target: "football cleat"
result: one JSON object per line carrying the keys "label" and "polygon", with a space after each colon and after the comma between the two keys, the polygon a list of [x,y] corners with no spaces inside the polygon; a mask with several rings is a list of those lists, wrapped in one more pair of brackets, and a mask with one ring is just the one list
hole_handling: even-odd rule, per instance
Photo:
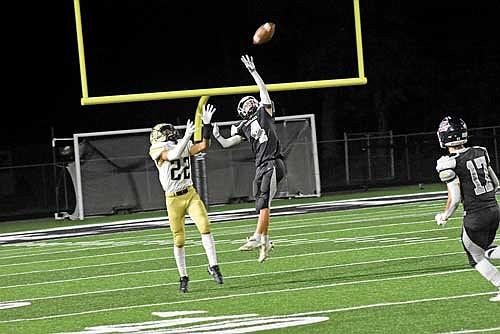
{"label": "football cleat", "polygon": [[266,244],[262,244],[260,247],[260,252],[258,260],[258,262],[262,263],[263,262],[268,258],[269,254],[269,253],[273,248],[274,247],[272,241],[270,241],[270,242]]}
{"label": "football cleat", "polygon": [[215,266],[208,266],[208,273],[213,276],[215,282],[216,282],[219,284],[223,284],[224,282],[223,276],[220,271],[220,269],[218,265],[213,265]]}
{"label": "football cleat", "polygon": [[254,236],[252,236],[247,238],[247,242],[239,248],[239,250],[244,251],[248,251],[253,250],[257,248],[262,244],[256,240]]}
{"label": "football cleat", "polygon": [[496,302],[500,302],[500,290],[497,295],[495,297],[491,297],[489,300],[489,301]]}
{"label": "football cleat", "polygon": [[182,276],[180,279],[180,287],[179,291],[182,293],[187,293],[188,291],[188,283],[189,279],[188,276]]}

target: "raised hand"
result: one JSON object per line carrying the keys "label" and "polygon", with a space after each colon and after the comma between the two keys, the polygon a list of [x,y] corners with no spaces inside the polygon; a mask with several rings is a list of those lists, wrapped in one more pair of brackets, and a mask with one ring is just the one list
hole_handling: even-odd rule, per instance
{"label": "raised hand", "polygon": [[216,109],[213,105],[209,104],[205,104],[204,106],[203,104],[203,108],[201,117],[203,124],[210,124],[213,113],[217,110]]}
{"label": "raised hand", "polygon": [[191,137],[193,133],[194,133],[196,128],[195,127],[194,123],[190,120],[188,120],[186,125],[186,129],[185,132],[184,137],[187,138]]}
{"label": "raised hand", "polygon": [[244,55],[241,57],[241,61],[242,61],[249,72],[254,72],[256,69],[252,56]]}

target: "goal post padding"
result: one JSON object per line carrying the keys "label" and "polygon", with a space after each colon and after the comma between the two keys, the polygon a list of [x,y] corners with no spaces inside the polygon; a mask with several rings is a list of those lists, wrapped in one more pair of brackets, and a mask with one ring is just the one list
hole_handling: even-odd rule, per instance
{"label": "goal post padding", "polygon": [[[150,129],[135,129],[129,130],[74,134],[75,163],[68,166],[75,186],[76,208],[70,218],[81,219],[88,216],[114,214],[122,212],[136,212],[165,209],[165,198],[158,179],[158,171],[148,154]],[[221,204],[254,199],[253,194],[252,183],[255,172],[254,157],[249,143],[245,142],[231,148],[224,149],[214,138],[206,154],[191,157],[193,180],[206,204]],[[299,196],[320,196],[319,173],[314,115],[298,115],[276,118],[277,129],[281,142],[287,168],[287,177],[278,186],[277,198],[285,198]],[[222,122],[218,124],[222,135],[227,137],[230,133],[230,126],[236,122]],[[203,160],[203,168],[195,168],[200,165],[199,159]],[[185,126],[178,126],[178,130],[182,133]]]}

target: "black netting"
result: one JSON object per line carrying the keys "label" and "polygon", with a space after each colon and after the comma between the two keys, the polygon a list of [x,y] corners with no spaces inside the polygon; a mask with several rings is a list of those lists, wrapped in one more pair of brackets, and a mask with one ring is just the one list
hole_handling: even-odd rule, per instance
{"label": "black netting", "polygon": [[[149,144],[149,131],[143,133],[114,135],[99,135],[82,138],[79,145],[83,212],[85,216],[117,213],[121,211],[131,212],[163,209],[165,205],[164,195],[159,182],[157,169],[148,154]],[[206,153],[193,157],[192,168],[194,183],[207,205],[253,200],[252,183],[255,171],[254,158],[249,144],[245,142],[232,148],[224,149],[214,139]],[[298,195],[312,195],[316,194],[313,148],[311,124],[309,118],[277,121],[279,135],[282,141],[283,152],[288,173],[287,178],[279,184],[277,197],[288,197]],[[220,131],[225,137],[229,136],[230,125],[220,125]],[[79,216],[78,207],[72,215]],[[77,173],[72,173],[75,179]]]}

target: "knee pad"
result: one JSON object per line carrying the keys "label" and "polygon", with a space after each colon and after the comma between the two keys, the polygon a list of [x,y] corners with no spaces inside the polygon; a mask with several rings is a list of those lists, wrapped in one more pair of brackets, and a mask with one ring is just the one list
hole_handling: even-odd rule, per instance
{"label": "knee pad", "polygon": [[262,209],[270,208],[269,207],[269,193],[267,192],[265,193],[260,193],[256,199],[256,210],[257,214]]}
{"label": "knee pad", "polygon": [[204,219],[198,224],[197,225],[198,229],[200,234],[209,234],[211,231],[210,223],[209,223],[208,219]]}
{"label": "knee pad", "polygon": [[185,244],[185,232],[184,230],[180,230],[180,231],[173,232],[174,245],[178,247],[183,247]]}

